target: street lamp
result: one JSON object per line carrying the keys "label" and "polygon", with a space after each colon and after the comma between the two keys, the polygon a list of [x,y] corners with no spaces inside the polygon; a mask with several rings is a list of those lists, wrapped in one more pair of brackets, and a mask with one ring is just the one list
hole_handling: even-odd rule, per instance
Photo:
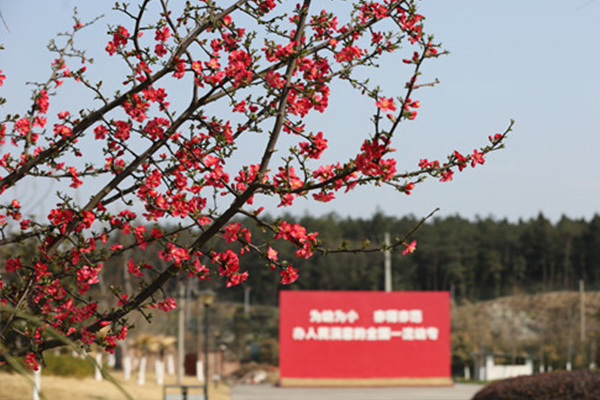
{"label": "street lamp", "polygon": [[225,361],[224,354],[227,349],[227,347],[225,344],[221,344],[219,347],[220,365],[219,373],[219,377],[221,380],[224,375],[224,365]]}
{"label": "street lamp", "polygon": [[213,302],[216,294],[212,289],[207,289],[199,292],[199,296],[204,306],[205,320],[204,335],[205,333],[205,352],[204,375],[204,400],[208,400],[208,384],[209,380],[208,376],[209,372],[209,364],[208,360],[209,350],[209,309]]}
{"label": "street lamp", "polygon": [[216,388],[217,386],[218,388],[220,378],[219,371],[219,362],[218,345],[220,341],[220,332],[218,329],[214,329],[213,332],[214,340],[215,338],[214,345],[214,361],[213,380]]}

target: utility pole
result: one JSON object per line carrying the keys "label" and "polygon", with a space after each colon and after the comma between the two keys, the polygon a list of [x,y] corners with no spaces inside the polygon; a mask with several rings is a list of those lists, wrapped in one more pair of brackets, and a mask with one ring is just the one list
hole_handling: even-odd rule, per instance
{"label": "utility pole", "polygon": [[582,345],[585,341],[585,300],[584,283],[583,279],[580,279],[579,284],[580,309],[580,339],[582,343]]}
{"label": "utility pole", "polygon": [[183,382],[184,370],[184,358],[185,356],[184,351],[185,321],[185,287],[183,282],[179,282],[179,301],[181,302],[178,306],[178,373],[177,382],[180,386]]}
{"label": "utility pole", "polygon": [[250,293],[251,287],[247,285],[245,285],[244,290],[244,314],[247,319],[250,317]]}
{"label": "utility pole", "polygon": [[384,252],[384,266],[385,292],[391,293],[392,289],[391,255],[391,251],[389,250],[390,242],[390,236],[388,232],[385,232],[384,236],[384,240],[386,249]]}

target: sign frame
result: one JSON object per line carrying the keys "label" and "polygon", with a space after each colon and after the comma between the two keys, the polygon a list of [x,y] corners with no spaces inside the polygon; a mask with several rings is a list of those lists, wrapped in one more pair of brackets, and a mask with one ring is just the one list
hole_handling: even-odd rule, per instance
{"label": "sign frame", "polygon": [[451,386],[450,309],[450,293],[446,291],[401,291],[393,292],[371,291],[280,291],[280,386]]}

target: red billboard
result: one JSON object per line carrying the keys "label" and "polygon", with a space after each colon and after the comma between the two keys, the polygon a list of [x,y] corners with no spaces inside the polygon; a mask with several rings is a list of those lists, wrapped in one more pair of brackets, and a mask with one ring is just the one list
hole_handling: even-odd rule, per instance
{"label": "red billboard", "polygon": [[281,291],[280,296],[280,382],[282,386],[320,385],[452,385],[450,365],[450,304],[448,292],[388,292],[346,291]]}

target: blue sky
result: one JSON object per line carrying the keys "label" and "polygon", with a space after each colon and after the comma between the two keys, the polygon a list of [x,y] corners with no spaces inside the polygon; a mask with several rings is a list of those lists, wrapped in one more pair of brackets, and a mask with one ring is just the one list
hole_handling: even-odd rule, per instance
{"label": "blue sky", "polygon": [[[423,81],[440,79],[440,85],[416,94],[422,105],[417,120],[404,126],[396,146],[400,170],[414,168],[419,158],[440,158],[456,149],[464,153],[485,144],[488,135],[503,131],[512,117],[516,122],[506,149],[490,155],[484,165],[456,175],[451,183],[428,182],[416,187],[411,197],[380,188],[358,190],[327,204],[300,202],[292,209],[286,210],[298,215],[305,213],[321,214],[334,211],[342,216],[369,217],[378,209],[389,215],[400,216],[411,213],[422,217],[439,206],[441,216],[456,214],[469,218],[491,216],[512,220],[533,218],[540,212],[555,221],[563,214],[573,218],[589,218],[600,211],[600,181],[597,164],[600,154],[600,56],[597,50],[600,39],[600,1],[578,0],[516,1],[422,0],[420,10],[426,17],[426,30],[451,53],[425,65]],[[8,77],[1,92],[11,103],[2,112],[13,111],[26,106],[30,93],[22,89],[25,81],[46,78],[51,57],[44,48],[51,36],[73,25],[70,17],[73,7],[77,5],[83,20],[107,12],[94,35],[83,36],[94,46],[103,48],[107,40],[103,26],[112,20],[109,13],[110,2],[80,2],[73,0],[0,0],[0,9],[9,30],[0,22],[0,41],[7,49],[0,52],[0,67]],[[346,145],[369,129],[368,116],[363,110],[365,103],[348,101],[343,92],[337,95],[335,105],[320,121],[325,132],[332,137],[329,158],[344,154]],[[406,75],[399,77],[395,65],[383,65],[381,70],[374,73],[385,89],[405,81]]]}

